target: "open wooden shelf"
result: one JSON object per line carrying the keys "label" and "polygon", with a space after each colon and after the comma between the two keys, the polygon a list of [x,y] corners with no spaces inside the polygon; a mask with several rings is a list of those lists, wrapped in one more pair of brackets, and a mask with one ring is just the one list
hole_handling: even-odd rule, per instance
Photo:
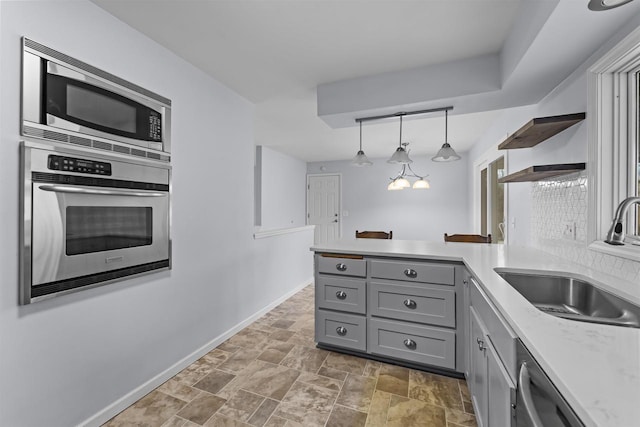
{"label": "open wooden shelf", "polygon": [[561,132],[586,118],[586,113],[580,113],[563,115],[538,118],[534,118],[519,129],[499,145],[498,149],[516,149],[532,147]]}
{"label": "open wooden shelf", "polygon": [[532,166],[530,167],[503,177],[498,180],[499,183],[522,182],[526,182],[539,181],[548,178],[564,175],[583,170],[587,167],[585,163],[574,163],[572,164],[558,164],[548,165]]}

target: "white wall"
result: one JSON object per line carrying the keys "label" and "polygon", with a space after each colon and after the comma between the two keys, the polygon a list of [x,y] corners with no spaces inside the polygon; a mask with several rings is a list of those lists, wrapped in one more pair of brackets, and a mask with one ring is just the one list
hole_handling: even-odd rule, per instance
{"label": "white wall", "polygon": [[394,239],[411,239],[435,241],[442,241],[444,232],[451,234],[470,232],[469,194],[467,153],[461,153],[462,160],[449,163],[437,163],[424,156],[410,156],[414,161],[411,166],[419,174],[428,174],[431,185],[430,190],[419,190],[407,189],[399,191],[387,191],[389,178],[394,177],[400,170],[400,166],[388,164],[386,159],[371,159],[374,164],[369,167],[355,167],[350,165],[350,161],[316,162],[309,163],[307,169],[308,174],[328,173],[342,173],[342,213],[348,212],[348,216],[342,216],[342,236],[346,238],[354,237],[355,230],[392,230]]}
{"label": "white wall", "polygon": [[276,229],[291,227],[299,227],[305,225],[305,202],[306,192],[305,188],[306,172],[306,163],[297,159],[264,146],[257,146],[256,161],[261,161],[259,166],[261,180],[260,185],[261,193],[260,198],[261,202],[260,225],[263,230]]}
{"label": "white wall", "polygon": [[[534,246],[562,257],[628,280],[640,280],[640,263],[596,252],[588,248],[587,233],[587,217],[592,214],[594,206],[588,206],[586,189],[590,184],[586,173],[582,172],[562,177],[547,185],[534,183],[509,183],[509,201],[508,205],[510,221],[516,218],[516,229],[509,228],[509,244]],[[501,141],[532,118],[582,112],[587,111],[587,68],[640,24],[640,15],[636,15],[615,35],[601,47],[538,104],[504,111],[502,115],[480,139],[469,154],[473,162],[491,146]],[[587,162],[588,154],[588,121],[597,117],[588,117],[584,121],[532,148],[508,151],[509,166],[507,172],[512,173],[533,165]],[[577,240],[569,240],[562,236],[562,225],[556,222],[560,221],[574,222],[577,226]]]}
{"label": "white wall", "polygon": [[[4,161],[0,173],[0,281],[0,426],[72,426],[89,419],[137,388],[139,396],[175,370],[179,361],[196,357],[197,350],[312,277],[311,243],[313,233],[299,233],[282,240],[253,240],[253,106],[246,100],[87,1],[1,1],[0,6],[0,157]],[[172,219],[173,269],[25,306],[18,306],[18,167],[21,36],[24,35],[165,96],[173,100],[173,214]],[[105,417],[130,403],[125,399],[100,415]],[[207,185],[226,181],[230,175],[236,180],[233,186]],[[285,257],[292,268],[286,272],[277,267]],[[226,153],[239,161],[225,162],[219,153]]]}

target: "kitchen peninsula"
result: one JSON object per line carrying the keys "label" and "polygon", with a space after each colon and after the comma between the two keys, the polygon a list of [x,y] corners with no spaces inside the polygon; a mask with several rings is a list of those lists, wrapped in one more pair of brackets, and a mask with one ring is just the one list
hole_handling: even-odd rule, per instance
{"label": "kitchen peninsula", "polygon": [[[640,329],[567,320],[544,313],[536,308],[496,273],[494,268],[500,268],[560,273],[588,279],[604,289],[636,304],[640,304],[640,287],[635,283],[621,280],[530,248],[498,245],[367,239],[345,239],[311,247],[316,254],[316,279],[318,275],[319,257],[328,254],[332,264],[340,263],[340,259],[354,259],[363,263],[362,268],[370,271],[372,262],[400,262],[439,266],[463,266],[509,327],[524,344],[576,414],[586,426],[630,427],[636,425],[640,417],[640,407],[636,404],[640,393]],[[367,277],[365,293],[372,293],[370,276],[361,273],[359,277]],[[322,299],[316,282],[317,304]],[[359,344],[369,348],[371,343]],[[463,348],[462,352],[469,352],[470,348]],[[463,371],[458,364],[456,371]]]}

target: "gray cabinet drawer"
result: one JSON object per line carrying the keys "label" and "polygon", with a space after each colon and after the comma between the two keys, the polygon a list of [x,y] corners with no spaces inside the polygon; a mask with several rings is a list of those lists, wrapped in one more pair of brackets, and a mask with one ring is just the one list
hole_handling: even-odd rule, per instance
{"label": "gray cabinet drawer", "polygon": [[369,282],[369,311],[371,315],[422,323],[455,328],[456,322],[455,290],[451,288],[445,288],[441,286],[423,285],[418,286]]}
{"label": "gray cabinet drawer", "polygon": [[371,277],[388,279],[448,285],[454,285],[455,267],[451,265],[432,263],[426,263],[395,261],[371,260]]}
{"label": "gray cabinet drawer", "polygon": [[316,301],[318,308],[337,310],[355,313],[365,314],[366,310],[366,289],[365,280],[361,279],[347,279],[333,276],[323,275],[318,275],[316,286]]}
{"label": "gray cabinet drawer", "polygon": [[486,327],[487,333],[506,369],[513,382],[516,382],[517,369],[516,362],[516,343],[517,337],[511,329],[502,319],[480,289],[474,278],[470,279],[470,304],[478,314]]}
{"label": "gray cabinet drawer", "polygon": [[366,277],[366,261],[363,259],[354,259],[318,256],[318,273],[343,275],[345,276]]}
{"label": "gray cabinet drawer", "polygon": [[319,343],[323,343],[357,350],[366,351],[366,318],[362,316],[319,310],[316,311],[315,327],[316,341]]}
{"label": "gray cabinet drawer", "polygon": [[370,319],[368,327],[368,349],[369,353],[392,357],[404,360],[451,369],[455,369],[455,340],[456,336],[454,331],[439,328],[414,325],[402,322],[376,319]]}

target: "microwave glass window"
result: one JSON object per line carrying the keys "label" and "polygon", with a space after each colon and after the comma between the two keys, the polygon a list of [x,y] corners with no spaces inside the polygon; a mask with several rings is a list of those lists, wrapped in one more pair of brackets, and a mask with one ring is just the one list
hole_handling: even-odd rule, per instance
{"label": "microwave glass window", "polygon": [[67,115],[87,122],[94,123],[109,128],[131,133],[136,133],[137,113],[136,108],[118,100],[98,92],[88,90],[78,86],[67,84]]}
{"label": "microwave glass window", "polygon": [[74,206],[67,206],[66,211],[66,255],[75,255],[149,245],[152,244],[152,207]]}

